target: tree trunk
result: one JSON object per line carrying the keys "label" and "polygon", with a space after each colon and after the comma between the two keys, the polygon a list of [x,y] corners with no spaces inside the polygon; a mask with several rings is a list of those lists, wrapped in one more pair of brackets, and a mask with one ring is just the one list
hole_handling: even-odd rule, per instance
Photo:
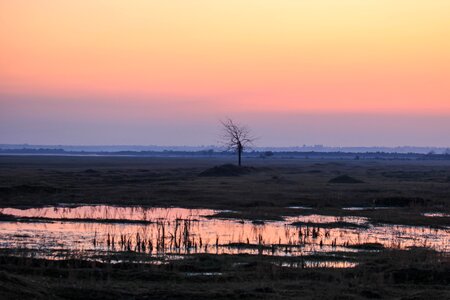
{"label": "tree trunk", "polygon": [[241,166],[241,155],[242,151],[240,148],[238,151],[238,166]]}
{"label": "tree trunk", "polygon": [[238,165],[240,168],[241,164],[241,157],[243,148],[241,144],[242,143],[238,143]]}

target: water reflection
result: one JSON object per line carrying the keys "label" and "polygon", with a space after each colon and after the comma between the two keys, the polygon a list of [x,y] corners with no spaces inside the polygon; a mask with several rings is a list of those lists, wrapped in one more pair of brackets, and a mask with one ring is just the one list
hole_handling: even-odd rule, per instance
{"label": "water reflection", "polygon": [[424,213],[422,214],[426,217],[430,217],[445,218],[450,217],[450,214],[443,213],[437,212],[430,213],[432,212],[428,213]]}
{"label": "water reflection", "polygon": [[380,207],[374,206],[376,207],[347,207],[341,208],[344,210],[355,211],[372,210],[384,210],[397,209],[400,207]]}
{"label": "water reflection", "polygon": [[[158,208],[95,206],[84,206],[75,208],[61,207],[38,208],[23,210],[8,208],[0,210],[1,213],[24,218],[50,218],[43,222],[2,222],[0,228],[0,248],[21,248],[39,250],[61,250],[113,252],[124,251],[132,251],[162,257],[170,255],[181,255],[193,253],[230,254],[256,254],[290,256],[295,256],[338,251],[360,251],[361,247],[356,248],[352,246],[370,243],[376,243],[388,248],[404,249],[412,246],[428,247],[441,251],[450,252],[450,230],[396,225],[369,225],[367,219],[359,217],[340,217],[315,215],[288,217],[283,222],[268,222],[258,225],[248,221],[239,221],[205,218],[218,212],[205,209]],[[338,224],[349,223],[368,227],[332,227],[319,225],[328,223]],[[108,222],[112,220],[124,220],[145,221],[149,223],[130,223]],[[302,226],[291,226],[295,222],[300,222]],[[92,220],[103,220],[103,222],[92,222]]]}
{"label": "water reflection", "polygon": [[277,265],[279,265],[284,267],[297,268],[353,268],[359,265],[355,262],[345,261],[318,261],[304,260],[306,261],[296,262],[283,262]]}
{"label": "water reflection", "polygon": [[62,207],[48,207],[24,209],[6,208],[0,209],[0,213],[11,215],[19,217],[38,218],[63,219],[76,219],[99,220],[119,220],[148,221],[148,222],[160,220],[190,219],[213,214],[217,211],[206,209],[195,209],[173,208],[148,208],[136,206],[122,207],[103,205],[96,206]]}

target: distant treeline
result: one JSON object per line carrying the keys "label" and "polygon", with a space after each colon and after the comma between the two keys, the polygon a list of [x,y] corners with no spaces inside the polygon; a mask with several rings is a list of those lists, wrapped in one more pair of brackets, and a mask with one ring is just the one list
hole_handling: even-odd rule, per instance
{"label": "distant treeline", "polygon": [[[63,150],[71,152],[129,152],[161,152],[165,150],[170,151],[192,152],[203,151],[209,151],[220,152],[225,150],[225,148],[217,145],[210,145],[188,146],[184,145],[178,146],[144,145],[50,145],[16,144],[0,144],[0,149],[10,149],[14,150],[21,149],[50,149]],[[398,146],[394,147],[376,146],[367,147],[361,146],[357,146],[347,147],[343,146],[339,147],[335,146],[313,145],[305,145],[301,146],[292,146],[284,147],[274,146],[270,147],[256,146],[251,149],[260,152],[271,151],[279,153],[284,152],[316,152],[327,153],[331,152],[350,153],[401,153],[403,154],[416,153],[422,154],[433,153],[439,154],[450,153],[450,148],[441,147],[411,146]]]}
{"label": "distant treeline", "polygon": [[[400,159],[409,160],[450,160],[450,154],[436,154],[432,152],[427,154],[415,153],[368,152],[357,153],[349,152],[342,152],[338,151],[334,152],[298,151],[249,151],[244,153],[244,156],[264,159],[279,158],[283,158],[287,159],[291,158],[310,159],[318,158],[327,159],[349,159],[360,160],[364,159],[379,160],[396,160]],[[20,149],[0,149],[0,154],[11,155],[42,155],[93,156],[137,156],[160,157],[216,157],[233,155],[233,153],[228,151],[217,151],[212,149],[196,151],[179,151],[173,150],[151,151],[70,151],[62,149],[41,148],[35,149],[26,148]]]}

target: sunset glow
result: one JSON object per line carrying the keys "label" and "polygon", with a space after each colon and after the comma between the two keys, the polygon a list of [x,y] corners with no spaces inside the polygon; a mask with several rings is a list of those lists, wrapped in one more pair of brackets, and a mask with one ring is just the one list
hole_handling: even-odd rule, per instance
{"label": "sunset glow", "polygon": [[[285,115],[317,115],[326,134],[303,142],[340,143],[329,139],[334,134],[330,129],[338,116],[351,115],[414,115],[403,127],[415,126],[414,118],[443,119],[450,115],[450,1],[398,0],[320,0],[312,1],[270,0],[192,1],[100,0],[94,1],[0,0],[0,120],[2,142],[53,142],[62,136],[65,143],[164,143],[169,144],[212,143],[217,119],[227,115],[246,116],[259,130],[267,119],[279,129],[296,124],[280,125]],[[75,121],[97,127],[119,128],[114,131],[133,136],[141,128],[171,124],[165,139],[153,136],[125,139],[108,136],[104,129],[96,140],[88,136],[66,137],[85,128],[74,125]],[[389,135],[387,130],[374,135],[373,143],[439,144],[439,137],[428,140],[422,137],[400,139]],[[292,141],[291,135],[275,140],[270,133],[262,143],[282,145],[301,143],[301,139]],[[200,136],[196,139],[176,140],[179,126]],[[33,140],[37,133],[32,130],[47,131],[53,127],[54,135],[43,135]],[[448,130],[440,129],[441,140],[450,137]],[[342,141],[346,144],[360,144],[361,139]],[[362,122],[360,128],[366,130],[373,127]],[[326,121],[323,116],[331,114],[334,121]],[[408,131],[393,129],[404,136]],[[439,122],[424,127],[442,126]]]}

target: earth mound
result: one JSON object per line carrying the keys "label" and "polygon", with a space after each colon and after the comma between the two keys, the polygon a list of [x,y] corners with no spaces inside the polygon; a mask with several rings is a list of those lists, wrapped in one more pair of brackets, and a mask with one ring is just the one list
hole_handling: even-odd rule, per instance
{"label": "earth mound", "polygon": [[359,180],[347,175],[341,175],[339,176],[334,178],[328,181],[330,183],[340,183],[349,184],[364,183],[363,181]]}
{"label": "earth mound", "polygon": [[223,177],[238,176],[247,174],[252,172],[255,171],[255,168],[251,167],[235,166],[237,165],[229,164],[223,164],[225,165],[218,166],[208,169],[204,171],[199,174],[200,177]]}

